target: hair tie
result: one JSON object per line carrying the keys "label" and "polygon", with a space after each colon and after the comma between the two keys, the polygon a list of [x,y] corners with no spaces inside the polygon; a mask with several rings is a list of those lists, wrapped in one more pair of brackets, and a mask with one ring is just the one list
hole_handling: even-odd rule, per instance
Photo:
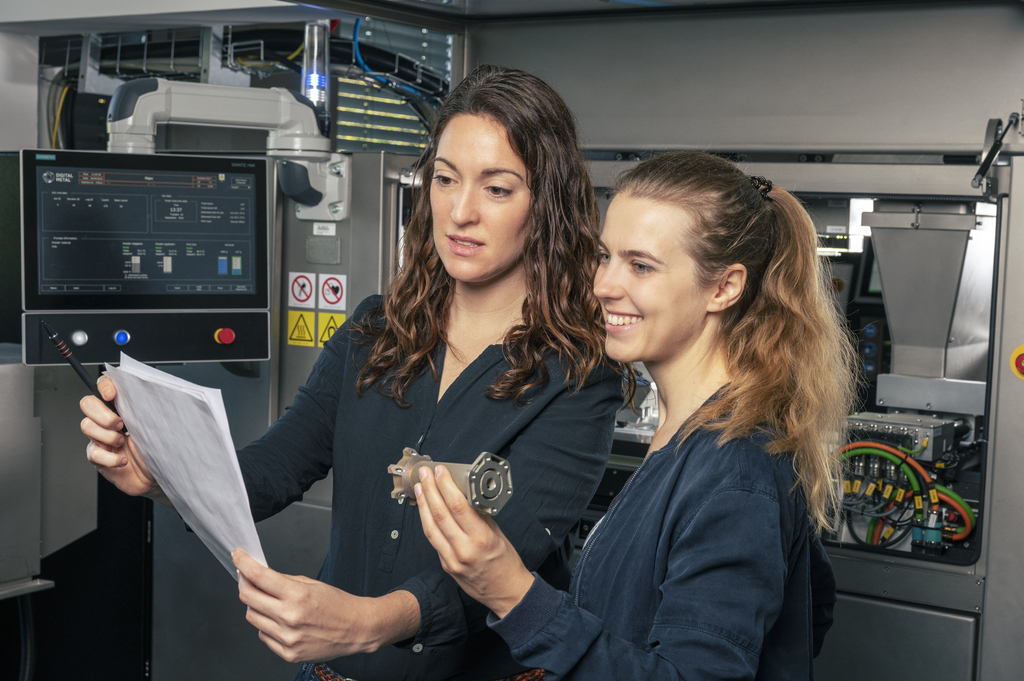
{"label": "hair tie", "polygon": [[758,190],[763,200],[773,200],[767,195],[773,187],[773,183],[762,176],[748,176],[753,187]]}

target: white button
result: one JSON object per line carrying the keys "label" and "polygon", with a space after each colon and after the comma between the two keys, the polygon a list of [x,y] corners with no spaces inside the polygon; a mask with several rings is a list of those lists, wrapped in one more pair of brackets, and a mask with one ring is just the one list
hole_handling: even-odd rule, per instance
{"label": "white button", "polygon": [[399,535],[399,534],[398,530],[393,530],[391,533],[391,538],[393,539],[397,539]]}
{"label": "white button", "polygon": [[399,506],[400,505],[404,504],[405,497],[399,497],[398,502]]}
{"label": "white button", "polygon": [[419,643],[413,645],[412,649],[414,653],[418,653],[422,652],[423,648],[423,644]]}
{"label": "white button", "polygon": [[88,337],[87,333],[81,330],[77,330],[72,333],[70,337],[73,344],[80,347],[85,345],[88,341]]}

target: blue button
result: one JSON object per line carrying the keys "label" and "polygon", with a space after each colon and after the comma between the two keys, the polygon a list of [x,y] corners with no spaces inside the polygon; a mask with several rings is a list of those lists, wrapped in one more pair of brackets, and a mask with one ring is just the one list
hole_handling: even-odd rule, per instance
{"label": "blue button", "polygon": [[863,369],[865,374],[874,374],[876,370],[875,362],[869,361],[865,361],[863,364]]}
{"label": "blue button", "polygon": [[867,342],[863,344],[862,351],[863,355],[867,357],[873,357],[877,351],[877,346],[873,343]]}
{"label": "blue button", "polygon": [[128,343],[130,339],[130,335],[127,331],[119,330],[114,333],[114,340],[117,345],[122,346]]}
{"label": "blue button", "polygon": [[868,324],[863,331],[865,337],[870,338],[874,338],[878,333],[878,327],[874,324]]}

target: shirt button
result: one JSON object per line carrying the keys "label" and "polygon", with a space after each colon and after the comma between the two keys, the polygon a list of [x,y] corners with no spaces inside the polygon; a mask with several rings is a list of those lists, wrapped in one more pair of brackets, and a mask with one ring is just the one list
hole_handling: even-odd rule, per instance
{"label": "shirt button", "polygon": [[412,650],[414,653],[418,653],[422,652],[423,648],[423,644],[419,643],[417,643],[413,645]]}
{"label": "shirt button", "polygon": [[399,535],[399,531],[397,530],[393,530],[391,533],[391,538],[393,539],[397,539]]}
{"label": "shirt button", "polygon": [[405,497],[399,497],[398,502],[399,506],[400,505],[404,504]]}

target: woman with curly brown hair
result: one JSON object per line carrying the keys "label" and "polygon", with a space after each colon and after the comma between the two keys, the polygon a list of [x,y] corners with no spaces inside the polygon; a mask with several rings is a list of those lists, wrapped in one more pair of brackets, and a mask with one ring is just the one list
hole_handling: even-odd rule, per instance
{"label": "woman with curly brown hair", "polygon": [[[318,581],[278,573],[235,551],[242,601],[249,606],[247,617],[268,647],[285,659],[304,662],[299,679],[500,679],[523,672],[499,638],[483,624],[487,609],[467,597],[444,571],[422,532],[416,510],[391,499],[392,480],[386,469],[409,447],[436,460],[469,463],[485,450],[510,460],[516,491],[499,517],[504,532],[525,563],[554,584],[568,584],[569,531],[593,495],[610,449],[614,415],[622,402],[620,369],[604,360],[600,308],[590,288],[597,242],[597,210],[570,111],[549,85],[523,71],[482,66],[455,88],[441,109],[422,166],[424,184],[403,240],[403,265],[385,296],[367,298],[328,343],[292,406],[263,437],[238,452],[255,520],[265,519],[299,498],[313,482],[334,469],[332,541]],[[117,432],[121,421],[96,398],[85,398],[83,432],[96,443],[89,458],[120,489],[167,502],[137,455]],[[105,380],[99,390],[112,399],[113,386]]]}
{"label": "woman with curly brown hair", "polygon": [[839,480],[838,454],[854,392],[854,350],[840,314],[826,287],[814,226],[797,198],[761,177],[748,177],[732,163],[706,153],[669,153],[641,162],[621,177],[602,232],[594,290],[604,310],[608,356],[622,362],[643,361],[658,388],[659,422],[646,458],[587,540],[567,593],[524,566],[497,526],[473,513],[443,467],[422,472],[416,491],[424,529],[447,569],[466,591],[493,611],[487,622],[508,643],[517,662],[547,670],[549,679],[810,679],[812,658],[830,623],[835,581],[816,532],[834,526]]}

